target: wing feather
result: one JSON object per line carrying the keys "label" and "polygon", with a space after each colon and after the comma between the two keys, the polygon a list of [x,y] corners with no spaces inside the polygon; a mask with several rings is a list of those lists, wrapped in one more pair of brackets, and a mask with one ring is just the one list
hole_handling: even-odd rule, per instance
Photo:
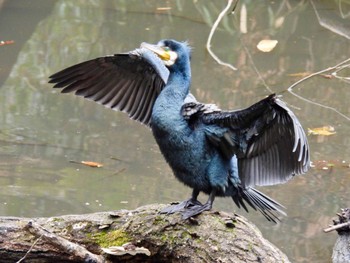
{"label": "wing feather", "polygon": [[308,170],[310,161],[309,152],[309,147],[306,135],[299,121],[292,111],[277,96],[273,94],[248,108],[236,111],[224,111],[218,110],[205,112],[208,107],[207,104],[201,104],[194,99],[188,99],[187,103],[183,106],[183,116],[195,127],[197,123],[203,123],[209,126],[206,130],[209,141],[221,151],[224,156],[231,159],[234,154],[237,158],[238,164],[238,173],[243,187],[247,187],[257,185],[270,185],[282,183],[288,180],[295,175],[304,173]]}
{"label": "wing feather", "polygon": [[130,52],[127,54],[118,54],[111,56],[101,57],[77,64],[60,71],[50,76],[50,83],[55,83],[54,88],[61,88],[62,93],[74,92],[75,95],[83,97],[96,102],[112,109],[127,112],[130,118],[137,120],[146,125],[150,125],[151,115],[154,103],[157,97],[166,84],[169,76],[169,71],[157,56],[152,52],[146,49],[142,48]]}

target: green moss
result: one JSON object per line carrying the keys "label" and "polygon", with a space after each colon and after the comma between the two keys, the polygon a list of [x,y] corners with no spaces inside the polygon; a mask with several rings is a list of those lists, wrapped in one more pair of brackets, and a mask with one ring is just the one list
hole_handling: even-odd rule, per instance
{"label": "green moss", "polygon": [[194,242],[199,242],[201,241],[199,237],[194,237],[191,233],[186,230],[174,230],[172,231],[161,231],[158,233],[158,237],[163,243],[167,243],[170,246],[175,246],[180,245],[186,242],[187,239],[191,239]]}
{"label": "green moss", "polygon": [[154,219],[153,224],[156,225],[163,225],[167,223],[164,221],[164,217],[160,216],[156,216]]}
{"label": "green moss", "polygon": [[172,246],[172,245],[176,245],[179,241],[180,243],[182,239],[182,234],[181,234],[176,231],[174,233],[164,232],[159,233],[160,240],[162,240],[162,242],[167,243]]}
{"label": "green moss", "polygon": [[131,240],[127,233],[123,231],[118,229],[119,230],[107,231],[103,231],[92,235],[91,238],[101,247],[120,246],[131,241]]}
{"label": "green moss", "polygon": [[176,241],[175,237],[166,232],[160,232],[159,235],[161,241],[165,243],[167,243],[171,245],[175,243]]}

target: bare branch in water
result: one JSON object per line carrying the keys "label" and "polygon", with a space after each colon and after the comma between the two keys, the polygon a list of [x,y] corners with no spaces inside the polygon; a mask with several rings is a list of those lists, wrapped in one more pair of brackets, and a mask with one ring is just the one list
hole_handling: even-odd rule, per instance
{"label": "bare branch in water", "polygon": [[312,101],[301,96],[295,93],[293,90],[296,86],[305,81],[315,76],[318,76],[323,74],[327,72],[334,71],[331,75],[335,76],[337,72],[349,66],[349,64],[345,64],[349,62],[350,62],[350,58],[347,59],[341,62],[336,65],[322,70],[311,74],[301,79],[290,86],[287,90],[289,93],[302,100],[309,103],[329,110],[333,111],[347,120],[350,121],[350,117],[342,113],[336,109],[332,107],[328,106]]}
{"label": "bare branch in water", "polygon": [[[350,121],[350,117],[342,113],[336,109],[332,107],[328,106],[312,101],[297,94],[292,90],[301,83],[315,76],[321,75],[327,72],[332,72],[328,74],[334,77],[343,81],[349,82],[350,78],[346,77],[341,77],[336,74],[345,68],[350,67],[350,58],[349,58],[336,65],[322,70],[311,74],[307,76],[292,84],[286,91],[298,98],[306,102],[329,110],[333,111],[347,120]],[[233,4],[234,0],[228,0],[227,6],[223,9],[214,23],[209,34],[207,42],[206,47],[209,53],[218,64],[228,67],[233,70],[237,70],[237,68],[230,64],[226,63],[219,59],[211,49],[211,41],[215,31],[223,18],[227,13]],[[248,57],[251,62],[256,73],[261,80],[263,84],[268,91],[272,93],[273,92],[267,84],[257,68],[249,51],[245,45],[242,45],[245,50]],[[236,7],[239,0],[236,0],[234,5],[232,9],[232,13],[234,12]]]}
{"label": "bare branch in water", "polygon": [[328,72],[332,70],[336,70],[334,71],[336,72],[340,71],[338,70],[339,68],[343,69],[345,64],[348,62],[350,62],[350,58],[349,58],[332,67],[327,68],[317,72],[311,74],[301,79],[290,86],[287,90],[287,91],[291,92],[293,88],[302,82],[306,80],[315,76],[321,75],[322,74],[326,72]]}
{"label": "bare branch in water", "polygon": [[[223,62],[221,59],[219,59],[211,49],[211,41],[215,31],[219,24],[222,19],[226,14],[231,7],[234,0],[228,0],[228,4],[227,5],[222,11],[219,15],[217,19],[214,23],[209,34],[208,39],[206,45],[206,47],[209,53],[218,64],[228,67],[233,70],[238,70],[234,66],[228,63]],[[237,0],[235,4],[231,13],[233,13],[237,4],[239,0]]]}

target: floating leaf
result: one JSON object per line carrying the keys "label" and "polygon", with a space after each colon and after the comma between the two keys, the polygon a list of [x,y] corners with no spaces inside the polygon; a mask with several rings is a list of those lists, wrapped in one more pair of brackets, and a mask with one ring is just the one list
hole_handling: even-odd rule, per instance
{"label": "floating leaf", "polygon": [[72,161],[72,160],[69,162],[74,163],[81,164],[91,167],[96,167],[98,168],[103,167],[103,164],[97,162],[87,161],[80,161],[82,162]]}
{"label": "floating leaf", "polygon": [[285,18],[284,17],[280,17],[276,19],[275,22],[275,28],[278,28],[282,26],[284,22]]}
{"label": "floating leaf", "polygon": [[13,40],[10,40],[6,41],[0,41],[0,46],[14,44],[14,41]]}
{"label": "floating leaf", "polygon": [[273,50],[276,46],[278,42],[277,40],[262,40],[258,43],[257,47],[260,51],[265,52],[269,52]]}
{"label": "floating leaf", "polygon": [[247,27],[247,10],[245,4],[242,4],[240,15],[240,32],[244,34],[246,34],[248,32]]}
{"label": "floating leaf", "polygon": [[103,164],[95,162],[89,161],[81,161],[81,163],[90,167],[95,167],[99,168],[103,166]]}
{"label": "floating leaf", "polygon": [[167,11],[173,9],[170,7],[157,7],[156,10],[159,11]]}
{"label": "floating leaf", "polygon": [[324,127],[312,128],[308,128],[308,134],[311,135],[318,135],[327,136],[334,135],[336,133],[334,127],[332,126],[322,126]]}

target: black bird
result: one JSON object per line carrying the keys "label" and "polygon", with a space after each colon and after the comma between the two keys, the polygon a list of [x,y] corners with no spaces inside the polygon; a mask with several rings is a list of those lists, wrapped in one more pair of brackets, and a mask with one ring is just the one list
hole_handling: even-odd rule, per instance
{"label": "black bird", "polygon": [[[191,198],[178,204],[166,208],[161,212],[166,213],[181,212],[184,219],[194,216],[211,209],[215,196],[231,197],[238,207],[242,207],[248,211],[246,204],[259,211],[270,221],[276,222],[279,213],[284,214],[282,205],[255,189],[254,185],[270,185],[284,183],[295,175],[306,173],[309,167],[309,145],[304,131],[293,112],[274,93],[246,109],[233,111],[222,111],[212,104],[199,103],[189,91],[191,82],[190,56],[191,50],[187,43],[173,40],[162,40],[155,45],[144,43],[137,49],[126,53],[96,58],[67,68],[51,76],[50,83],[55,83],[54,88],[62,88],[62,93],[73,92],[77,95],[94,101],[112,109],[126,112],[132,118],[150,127],[163,155],[178,179],[193,190]],[[197,199],[200,192],[208,194],[210,199],[202,205]]]}

